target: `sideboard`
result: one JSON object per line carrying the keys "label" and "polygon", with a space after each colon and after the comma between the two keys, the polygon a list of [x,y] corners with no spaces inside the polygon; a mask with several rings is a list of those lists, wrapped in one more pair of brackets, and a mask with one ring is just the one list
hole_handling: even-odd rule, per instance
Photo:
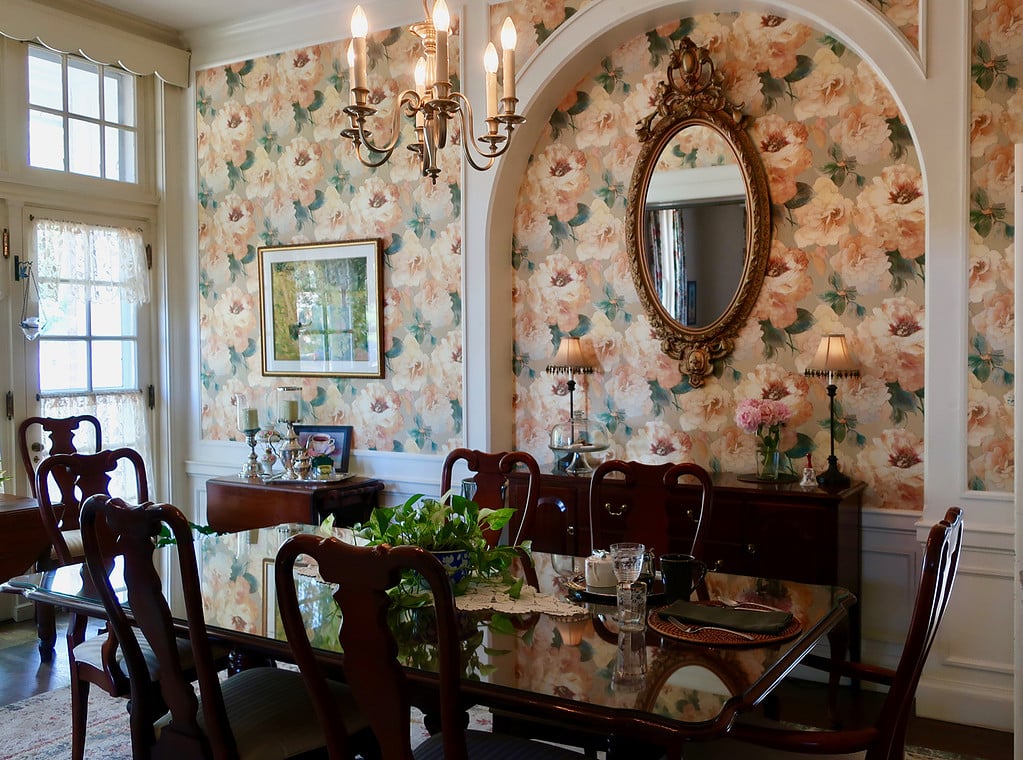
{"label": "sideboard", "polygon": [[[854,482],[843,490],[828,490],[791,484],[769,484],[740,481],[735,474],[715,474],[712,512],[709,524],[704,524],[705,561],[711,569],[759,577],[841,586],[861,596],[861,513],[864,482]],[[543,473],[539,485],[539,511],[533,518],[532,541],[536,550],[581,556],[608,546],[591,547],[589,488],[591,478],[563,473]],[[651,515],[651,530],[645,541],[657,554],[689,548],[695,526],[691,510],[700,490],[693,484],[691,501],[681,497],[676,517],[669,521],[662,515]],[[623,487],[605,489],[608,503],[592,507],[607,510],[613,515],[644,508],[643,489],[630,489]],[[528,483],[528,473],[516,471],[509,475],[509,505],[524,504]],[[853,659],[859,659],[860,606],[850,609],[850,648]],[[511,535],[518,529],[514,520]]]}
{"label": "sideboard", "polygon": [[366,520],[378,503],[378,498],[385,485],[380,480],[356,476],[333,482],[290,481],[280,480],[265,483],[259,478],[228,476],[209,479],[206,484],[206,521],[216,531],[239,531],[292,522],[318,524],[329,514],[333,514],[337,526],[349,526]]}

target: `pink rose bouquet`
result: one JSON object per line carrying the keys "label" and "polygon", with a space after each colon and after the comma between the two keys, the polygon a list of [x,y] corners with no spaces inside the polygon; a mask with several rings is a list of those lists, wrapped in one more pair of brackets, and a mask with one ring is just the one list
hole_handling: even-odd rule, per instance
{"label": "pink rose bouquet", "polygon": [[782,426],[792,417],[792,410],[787,404],[781,401],[765,399],[745,399],[739,403],[736,411],[735,420],[738,426],[745,432],[757,435],[761,442],[761,447],[765,457],[772,456],[778,451]]}

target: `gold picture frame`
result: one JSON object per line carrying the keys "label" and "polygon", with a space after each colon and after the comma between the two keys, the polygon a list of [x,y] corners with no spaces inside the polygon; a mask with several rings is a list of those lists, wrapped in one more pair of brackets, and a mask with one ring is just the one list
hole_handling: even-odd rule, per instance
{"label": "gold picture frame", "polygon": [[262,323],[262,371],[265,376],[308,376],[380,378],[384,377],[382,314],[383,310],[382,245],[379,239],[258,248],[259,282]]}

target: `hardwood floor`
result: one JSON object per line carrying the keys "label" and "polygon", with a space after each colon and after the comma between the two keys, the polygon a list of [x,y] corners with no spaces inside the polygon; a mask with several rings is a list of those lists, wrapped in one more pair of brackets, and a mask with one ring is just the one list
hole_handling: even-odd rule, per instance
{"label": "hardwood floor", "polygon": [[[0,623],[0,704],[5,705],[36,694],[68,686],[70,682],[66,646],[62,635],[66,627],[66,619],[58,618],[58,638],[54,660],[51,664],[41,664],[36,646],[34,627],[31,621],[18,623],[10,622]],[[1013,737],[1011,733],[995,731],[925,719],[915,718],[909,723],[908,742],[916,746],[956,753],[984,760],[1013,760]],[[780,717],[786,720],[822,725],[826,718],[824,710],[826,692],[822,684],[791,678],[779,691]],[[883,695],[876,692],[861,691],[856,693],[843,688],[840,706],[841,714],[857,724],[868,723]]]}

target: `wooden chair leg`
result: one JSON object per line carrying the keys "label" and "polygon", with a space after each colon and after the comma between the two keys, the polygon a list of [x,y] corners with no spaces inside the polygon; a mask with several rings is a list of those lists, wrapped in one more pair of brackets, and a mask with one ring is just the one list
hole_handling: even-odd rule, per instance
{"label": "wooden chair leg", "polygon": [[72,760],[84,760],[84,754],[88,713],[88,702],[90,687],[90,683],[86,680],[79,678],[72,664],[71,707],[72,729],[72,741],[71,756]]}
{"label": "wooden chair leg", "polygon": [[50,604],[35,603],[35,618],[38,641],[38,648],[42,662],[47,663],[52,662],[57,634],[55,608]]}
{"label": "wooden chair leg", "polygon": [[842,723],[838,708],[838,697],[841,680],[842,666],[846,661],[849,650],[849,630],[848,619],[828,633],[831,667],[829,672],[828,685],[827,711],[831,728],[838,730],[842,727]]}

